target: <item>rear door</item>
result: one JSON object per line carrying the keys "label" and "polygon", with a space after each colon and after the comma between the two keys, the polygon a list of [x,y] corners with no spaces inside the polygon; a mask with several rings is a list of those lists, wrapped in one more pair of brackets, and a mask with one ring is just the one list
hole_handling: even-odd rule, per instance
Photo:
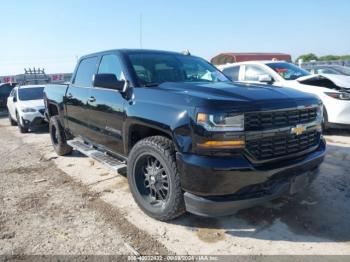
{"label": "rear door", "polygon": [[66,114],[67,124],[70,131],[76,136],[81,136],[85,138],[90,138],[89,121],[89,113],[88,106],[89,108],[88,100],[90,96],[90,90],[92,86],[92,79],[97,70],[98,56],[91,57],[83,58],[80,62],[76,71],[76,73],[72,83],[69,87],[65,96]]}
{"label": "rear door", "polygon": [[[124,115],[124,107],[125,99],[119,91],[105,88],[93,87],[91,90],[91,99],[89,102],[89,115],[90,119],[89,123],[92,134],[92,141],[106,149],[119,154],[124,154],[122,139],[123,135],[122,131]],[[118,80],[125,80],[122,64],[117,54],[112,53],[110,54],[106,54],[102,56],[98,70],[98,73],[102,73],[115,74]]]}

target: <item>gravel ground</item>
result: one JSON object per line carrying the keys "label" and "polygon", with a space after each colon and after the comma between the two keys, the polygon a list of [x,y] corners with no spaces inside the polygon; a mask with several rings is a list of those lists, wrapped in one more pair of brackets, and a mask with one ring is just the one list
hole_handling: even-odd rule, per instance
{"label": "gravel ground", "polygon": [[41,254],[93,254],[128,255],[132,254],[125,244],[133,246],[143,253],[157,253],[169,254],[165,248],[146,233],[138,229],[122,217],[118,211],[100,200],[98,194],[89,191],[85,186],[75,182],[58,168],[51,160],[44,157],[39,150],[29,146],[20,139],[15,137],[0,124],[0,229],[0,254],[24,254],[28,255]]}
{"label": "gravel ground", "polygon": [[274,255],[350,255],[350,133],[337,132],[327,135],[328,149],[326,158],[320,169],[319,177],[308,190],[294,197],[286,197],[261,206],[242,211],[235,215],[221,218],[203,218],[189,214],[168,223],[156,221],[143,214],[134,202],[129,191],[126,178],[113,172],[102,165],[75,152],[69,157],[59,157],[53,152],[48,134],[44,132],[34,132],[22,135],[15,127],[10,127],[5,117],[0,122],[0,208],[1,212],[0,227],[0,253],[51,254],[129,254],[123,242],[128,242],[143,254],[197,254]]}

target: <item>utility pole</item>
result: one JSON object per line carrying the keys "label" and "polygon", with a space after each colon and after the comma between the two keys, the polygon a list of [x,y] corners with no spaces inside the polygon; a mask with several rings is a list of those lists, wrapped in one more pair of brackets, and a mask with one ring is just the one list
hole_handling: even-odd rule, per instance
{"label": "utility pole", "polygon": [[143,38],[142,32],[142,28],[143,30],[142,25],[142,13],[140,13],[140,26],[139,24],[140,28],[140,33],[139,31],[140,35],[140,40],[139,38],[140,42],[140,48],[142,49],[143,48],[142,43],[142,36]]}

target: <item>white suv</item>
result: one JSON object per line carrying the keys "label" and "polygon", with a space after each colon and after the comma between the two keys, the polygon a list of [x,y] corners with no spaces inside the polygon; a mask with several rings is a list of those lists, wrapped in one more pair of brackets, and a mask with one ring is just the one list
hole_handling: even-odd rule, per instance
{"label": "white suv", "polygon": [[247,62],[243,62],[218,66],[219,69],[233,81],[236,81],[248,83],[253,83],[268,84],[279,87],[288,87],[317,95],[322,101],[324,105],[324,119],[325,127],[334,128],[343,128],[345,127],[350,128],[350,89],[348,85],[339,82],[327,76],[317,75],[313,75],[293,64],[281,61],[251,61]]}
{"label": "white suv", "polygon": [[17,124],[21,133],[29,132],[28,130],[45,122],[44,116],[45,110],[43,95],[44,86],[34,85],[30,85],[26,86],[15,87],[10,94],[7,100],[7,106],[9,114],[9,119],[12,126]]}

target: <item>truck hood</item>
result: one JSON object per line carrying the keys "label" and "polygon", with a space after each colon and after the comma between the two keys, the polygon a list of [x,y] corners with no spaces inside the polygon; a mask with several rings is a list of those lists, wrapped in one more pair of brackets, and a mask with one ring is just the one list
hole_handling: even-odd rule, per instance
{"label": "truck hood", "polygon": [[231,107],[236,105],[248,107],[254,107],[255,110],[260,109],[269,109],[294,107],[303,105],[306,106],[319,103],[319,99],[314,95],[306,93],[290,88],[282,88],[268,85],[252,84],[219,82],[215,83],[163,83],[157,88],[177,93],[181,93],[190,97],[204,100],[218,107]]}
{"label": "truck hood", "polygon": [[296,81],[302,84],[308,84],[316,86],[324,87],[326,88],[338,90],[345,89],[350,89],[350,76],[337,75],[325,74],[317,74],[315,75],[310,75],[298,78]]}

